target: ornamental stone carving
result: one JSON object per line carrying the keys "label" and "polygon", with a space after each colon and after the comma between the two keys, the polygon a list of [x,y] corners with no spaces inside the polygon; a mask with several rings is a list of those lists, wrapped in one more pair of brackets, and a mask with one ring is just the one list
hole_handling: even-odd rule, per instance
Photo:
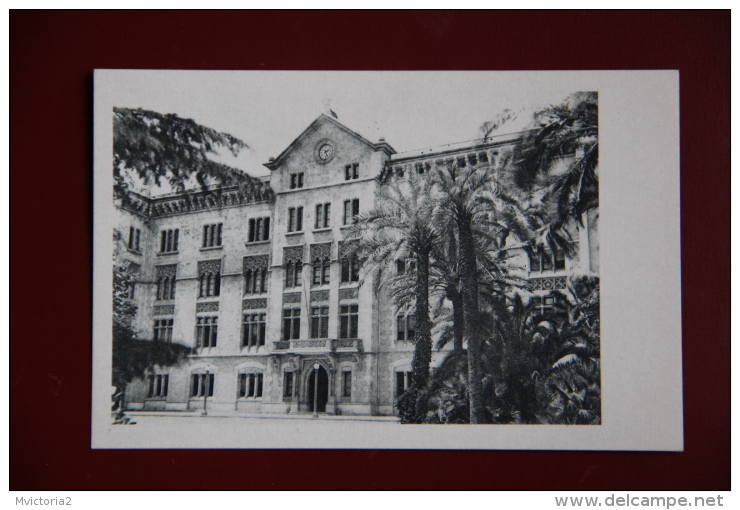
{"label": "ornamental stone carving", "polygon": [[156,275],[157,279],[162,278],[167,278],[171,277],[175,279],[176,275],[177,264],[172,265],[156,266]]}
{"label": "ornamental stone carving", "polygon": [[293,347],[298,349],[307,348],[325,348],[327,345],[327,340],[292,340]]}
{"label": "ornamental stone carving", "polygon": [[339,243],[339,257],[340,259],[347,256],[356,251],[357,247],[357,240],[346,240]]}
{"label": "ornamental stone carving", "polygon": [[196,312],[213,312],[219,310],[219,302],[202,302],[196,304]]}
{"label": "ornamental stone carving", "polygon": [[221,268],[221,259],[215,259],[217,260],[201,261],[198,262],[198,275],[211,274],[220,274]]}
{"label": "ornamental stone carving", "polygon": [[529,279],[529,291],[548,290],[561,290],[566,289],[566,277],[537,278]]}
{"label": "ornamental stone carving", "polygon": [[242,304],[242,309],[245,310],[259,309],[263,309],[267,308],[267,298],[260,298],[258,299],[252,299],[244,300]]}
{"label": "ornamental stone carving", "polygon": [[299,246],[295,246],[285,247],[284,250],[283,263],[286,264],[290,262],[303,262],[304,252],[304,246],[303,245]]}
{"label": "ornamental stone carving", "polygon": [[326,259],[331,259],[331,243],[322,243],[320,244],[312,244],[310,247],[310,258],[312,262],[317,259],[321,260]]}
{"label": "ornamental stone carving", "polygon": [[359,295],[359,289],[355,287],[356,288],[339,289],[339,301],[344,300],[357,299]]}
{"label": "ornamental stone carving", "polygon": [[154,306],[154,314],[155,316],[162,315],[174,315],[175,309],[174,305],[158,305]]}
{"label": "ornamental stone carving", "polygon": [[284,304],[295,303],[300,303],[301,299],[301,294],[299,293],[286,293],[288,294],[283,294],[283,302]]}
{"label": "ornamental stone carving", "polygon": [[269,264],[269,255],[257,255],[253,256],[245,256],[243,259],[243,271],[245,274],[248,270],[263,269],[268,268]]}
{"label": "ornamental stone carving", "polygon": [[329,301],[329,291],[327,290],[320,290],[318,291],[312,291],[310,295],[311,299],[311,302]]}
{"label": "ornamental stone carving", "polygon": [[322,364],[331,371],[335,370],[334,369],[334,365],[331,360],[327,357],[313,357],[309,358],[303,358],[302,369],[304,372],[308,371],[312,372],[314,370],[313,365],[317,362]]}

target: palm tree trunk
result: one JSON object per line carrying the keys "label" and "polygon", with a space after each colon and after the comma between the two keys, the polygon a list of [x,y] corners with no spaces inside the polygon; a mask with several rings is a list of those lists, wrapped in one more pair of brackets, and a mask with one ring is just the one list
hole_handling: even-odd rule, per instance
{"label": "palm tree trunk", "polygon": [[420,390],[426,386],[429,376],[432,349],[431,334],[431,325],[429,315],[429,252],[417,254],[416,306],[415,316],[416,320],[416,336],[414,354],[412,364],[412,380],[414,387]]}
{"label": "palm tree trunk", "polygon": [[453,311],[453,330],[454,336],[453,343],[454,351],[460,353],[463,349],[463,342],[465,325],[464,306],[462,294],[458,291],[451,299]]}
{"label": "palm tree trunk", "polygon": [[481,343],[476,326],[479,312],[478,299],[478,284],[475,246],[469,216],[465,215],[460,215],[457,220],[460,243],[460,266],[461,286],[464,314],[464,338],[467,344],[468,366],[468,388],[470,407],[470,420],[472,424],[486,423],[486,416],[484,410],[481,358]]}

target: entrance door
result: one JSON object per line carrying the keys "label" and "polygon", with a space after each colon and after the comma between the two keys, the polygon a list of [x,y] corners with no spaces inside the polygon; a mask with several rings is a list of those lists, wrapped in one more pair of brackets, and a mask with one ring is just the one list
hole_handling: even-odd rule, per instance
{"label": "entrance door", "polygon": [[315,396],[316,386],[316,371],[312,370],[309,377],[308,392],[308,407],[309,411],[313,412],[315,399],[316,399],[317,407],[318,412],[326,412],[326,406],[328,399],[328,390],[329,386],[327,373],[323,367],[318,368],[318,397]]}

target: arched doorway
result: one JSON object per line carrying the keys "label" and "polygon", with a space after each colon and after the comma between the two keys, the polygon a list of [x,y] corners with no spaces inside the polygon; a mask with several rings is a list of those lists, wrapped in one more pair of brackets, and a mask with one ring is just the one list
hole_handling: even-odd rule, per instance
{"label": "arched doorway", "polygon": [[[326,406],[328,399],[328,390],[329,388],[328,375],[323,366],[320,366],[318,370],[318,385],[316,385],[316,370],[314,369],[310,372],[308,384],[308,408],[310,412],[314,412],[314,402],[316,401],[318,412],[326,412]],[[315,395],[316,387],[318,387],[318,392],[317,399]]]}

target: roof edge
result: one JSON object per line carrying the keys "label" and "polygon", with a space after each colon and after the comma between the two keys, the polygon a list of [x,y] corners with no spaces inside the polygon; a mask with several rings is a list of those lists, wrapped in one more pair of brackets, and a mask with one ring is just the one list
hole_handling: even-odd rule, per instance
{"label": "roof edge", "polygon": [[361,135],[346,126],[337,120],[323,113],[322,113],[302,132],[275,158],[262,165],[272,171],[280,167],[285,160],[300,144],[301,139],[317,128],[319,123],[327,121],[346,132],[375,151],[381,150],[390,156],[396,153],[395,149],[383,139],[376,143],[371,142]]}

